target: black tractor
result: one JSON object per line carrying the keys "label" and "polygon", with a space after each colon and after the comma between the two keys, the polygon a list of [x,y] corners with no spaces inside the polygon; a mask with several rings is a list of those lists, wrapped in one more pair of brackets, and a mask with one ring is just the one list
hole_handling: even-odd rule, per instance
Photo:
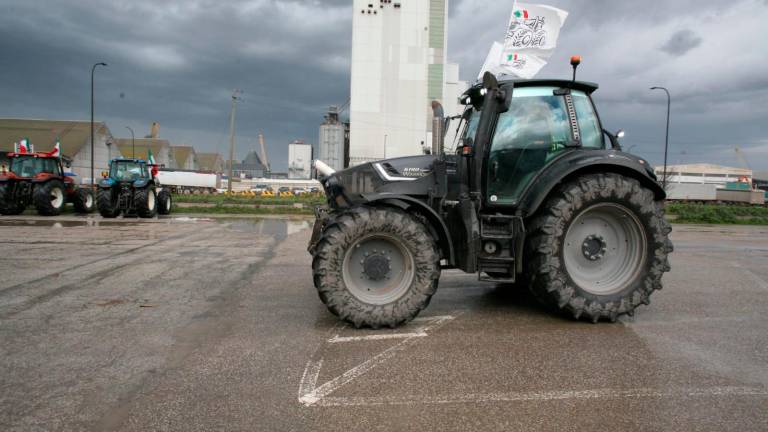
{"label": "black tractor", "polygon": [[664,215],[665,193],[648,161],[622,151],[619,140],[624,134],[605,131],[591,97],[598,85],[574,80],[499,80],[487,73],[482,82],[466,92],[460,101],[467,107],[458,126],[456,150],[444,155],[442,142],[435,148],[437,154],[376,161],[337,172],[317,163],[329,205],[317,209],[317,218],[309,249],[313,257],[313,276],[320,298],[332,313],[358,327],[396,327],[416,317],[428,304],[437,287],[442,269],[455,269],[479,274],[479,280],[528,287],[543,304],[578,319],[616,321],[621,315],[632,315],[638,306],[649,303],[653,291],[662,289],[662,275],[670,270],[668,255],[674,248],[668,236],[672,230]]}
{"label": "black tractor", "polygon": [[115,159],[110,162],[110,171],[102,173],[103,178],[99,183],[97,206],[102,217],[109,218],[117,218],[121,213],[125,216],[138,216],[142,218],[153,218],[158,214],[165,215],[170,214],[172,205],[171,196],[169,192],[161,187],[156,178],[157,165],[152,165],[141,159]]}

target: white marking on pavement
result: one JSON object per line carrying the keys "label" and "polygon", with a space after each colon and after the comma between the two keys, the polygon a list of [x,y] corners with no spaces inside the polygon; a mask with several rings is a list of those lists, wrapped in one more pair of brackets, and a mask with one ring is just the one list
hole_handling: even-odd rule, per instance
{"label": "white marking on pavement", "polygon": [[642,388],[627,390],[605,389],[527,392],[449,395],[443,396],[366,397],[326,397],[320,398],[310,405],[328,407],[333,407],[429,404],[468,404],[503,402],[524,402],[596,399],[668,398],[719,397],[768,397],[768,388],[760,387],[711,387],[709,388],[696,388],[660,389]]}
{"label": "white marking on pavement", "polygon": [[[321,358],[317,361],[310,360],[305,369],[299,389],[299,401],[306,406],[314,406],[320,403],[327,396],[339,388],[347,384],[383,363],[405,349],[416,341],[420,339],[420,336],[412,336],[406,338],[370,359],[348,370],[339,376],[317,387],[317,382],[323,359]],[[452,316],[422,318],[419,322],[430,321],[421,330],[425,333],[436,328],[455,318]]]}
{"label": "white marking on pavement", "polygon": [[[339,343],[365,341],[373,341],[393,339],[405,339],[417,337],[426,337],[427,335],[425,326],[421,326],[416,328],[414,332],[402,333],[377,334],[362,336],[356,336],[342,337],[338,334],[337,334],[326,342],[330,343]],[[434,317],[423,317],[412,320],[412,323],[418,323],[422,322],[431,323],[435,323],[439,321],[448,320],[454,318],[450,316],[436,316]]]}
{"label": "white marking on pavement", "polygon": [[376,340],[399,339],[404,339],[418,337],[425,337],[428,335],[422,331],[418,333],[409,333],[389,334],[385,334],[362,336],[344,337],[340,337],[337,335],[327,341],[329,343],[341,343],[345,342],[366,341]]}

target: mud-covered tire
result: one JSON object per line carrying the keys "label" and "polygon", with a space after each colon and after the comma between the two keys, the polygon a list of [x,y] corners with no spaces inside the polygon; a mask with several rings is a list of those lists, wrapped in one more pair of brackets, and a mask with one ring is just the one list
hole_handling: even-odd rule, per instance
{"label": "mud-covered tire", "polygon": [[75,192],[75,196],[73,198],[73,205],[76,213],[81,214],[89,214],[93,212],[96,206],[96,201],[94,195],[92,191],[88,189],[80,188]]}
{"label": "mud-covered tire", "polygon": [[46,216],[56,216],[61,214],[65,204],[65,189],[63,183],[57,180],[52,180],[37,187],[33,193],[33,203],[39,215]]}
{"label": "mud-covered tire", "polygon": [[157,214],[157,196],[155,186],[151,185],[144,188],[136,190],[134,193],[134,200],[137,214],[142,218],[154,218]]}
{"label": "mud-covered tire", "polygon": [[102,188],[98,190],[97,199],[97,207],[99,212],[102,217],[111,219],[112,218],[116,218],[120,213],[120,209],[118,208],[117,201],[114,191],[110,188],[106,189]]}
{"label": "mud-covered tire", "polygon": [[[545,305],[562,311],[578,319],[582,318],[595,322],[605,319],[615,322],[620,315],[632,315],[641,304],[650,305],[650,295],[662,288],[662,275],[670,270],[668,255],[674,250],[669,235],[672,229],[665,218],[663,202],[656,200],[653,192],[640,184],[637,180],[616,174],[607,173],[581,176],[559,187],[535,216],[528,222],[529,232],[525,246],[526,273],[531,291]],[[602,254],[590,256],[590,241],[576,242],[568,234],[572,226],[584,223],[591,209],[612,209],[628,218],[628,222],[617,219],[638,232],[639,236],[626,235],[621,245],[614,251],[610,245],[602,244]],[[579,247],[588,261],[600,255],[611,259],[611,253],[616,256],[613,266],[622,268],[618,263],[628,262],[627,269],[613,279],[606,277],[606,283],[619,283],[613,290],[600,291],[606,287],[582,282],[595,275],[570,263],[579,262],[572,257],[579,254]],[[621,261],[625,249],[627,258],[637,255],[637,259]],[[608,233],[622,230],[622,228],[606,228]],[[611,217],[607,215],[605,227],[609,227]],[[633,243],[639,247],[633,256]],[[569,264],[574,271],[569,274]],[[641,239],[633,242],[631,238]],[[581,284],[573,280],[582,280]]]}
{"label": "mud-covered tire", "polygon": [[[376,329],[383,327],[394,328],[411,320],[427,307],[437,288],[440,274],[440,257],[435,241],[426,227],[418,220],[398,209],[384,208],[358,207],[337,215],[332,215],[321,236],[314,253],[313,266],[314,283],[321,299],[331,312],[357,327],[370,327]],[[409,275],[395,291],[397,296],[386,302],[363,301],[364,296],[355,293],[359,286],[367,282],[351,283],[349,264],[346,270],[344,265],[355,252],[355,248],[367,239],[381,236],[397,244],[412,264],[412,273],[404,266],[398,277]]]}
{"label": "mud-covered tire", "polygon": [[157,210],[158,214],[163,215],[168,215],[171,213],[172,205],[172,196],[166,189],[162,189],[157,195]]}
{"label": "mud-covered tire", "polygon": [[25,207],[17,202],[13,202],[11,197],[12,189],[12,185],[8,184],[0,185],[0,215],[18,215],[22,213],[25,209]]}

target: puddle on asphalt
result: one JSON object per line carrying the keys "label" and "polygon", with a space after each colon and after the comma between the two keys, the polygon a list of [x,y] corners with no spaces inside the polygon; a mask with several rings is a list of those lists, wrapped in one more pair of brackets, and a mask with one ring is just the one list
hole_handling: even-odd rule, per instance
{"label": "puddle on asphalt", "polygon": [[155,219],[141,219],[129,218],[107,219],[83,217],[79,219],[71,218],[63,220],[54,218],[48,219],[0,219],[0,227],[45,227],[54,229],[80,227],[134,227],[161,224],[189,224],[214,222],[225,224],[234,231],[250,234],[274,237],[281,240],[290,235],[312,227],[310,220],[274,219],[267,218],[261,219],[220,219],[177,217],[167,217]]}
{"label": "puddle on asphalt", "polygon": [[279,240],[283,240],[289,235],[311,228],[311,222],[307,220],[271,219],[243,219],[241,220],[222,220],[221,223],[227,223],[231,229],[238,232],[266,236],[272,236]]}

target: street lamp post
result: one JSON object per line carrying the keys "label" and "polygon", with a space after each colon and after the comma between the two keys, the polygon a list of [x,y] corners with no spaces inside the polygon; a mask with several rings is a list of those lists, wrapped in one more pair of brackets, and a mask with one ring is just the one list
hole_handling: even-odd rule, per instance
{"label": "street lamp post", "polygon": [[660,87],[656,86],[651,88],[651,90],[664,90],[667,96],[668,102],[667,117],[666,132],[666,136],[664,158],[664,166],[663,177],[662,184],[663,182],[663,187],[666,191],[667,183],[667,168],[668,160],[669,138],[670,121],[671,103],[671,99],[670,92],[664,87]]}
{"label": "street lamp post", "polygon": [[135,158],[135,136],[134,132],[132,128],[128,126],[126,126],[126,130],[127,129],[131,132],[132,138],[132,158],[136,159]]}
{"label": "street lamp post", "polygon": [[91,155],[91,187],[95,189],[95,164],[94,153],[95,149],[94,138],[95,133],[94,122],[94,78],[95,70],[97,66],[102,66],[106,67],[108,64],[101,62],[93,65],[91,73],[91,146],[90,151]]}

